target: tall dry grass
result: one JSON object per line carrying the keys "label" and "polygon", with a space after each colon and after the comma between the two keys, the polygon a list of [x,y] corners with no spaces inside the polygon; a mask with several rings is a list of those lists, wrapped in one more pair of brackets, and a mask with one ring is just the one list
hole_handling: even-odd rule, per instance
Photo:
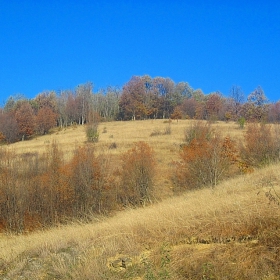
{"label": "tall dry grass", "polygon": [[1,235],[0,242],[0,279],[279,279],[280,271],[280,207],[274,203],[269,203],[266,193],[272,186],[279,194],[280,190],[280,182],[279,165],[274,165],[261,170],[257,173],[242,176],[227,181],[213,189],[204,189],[187,193],[141,209],[128,209],[115,215],[114,217],[100,218],[88,224],[75,224],[19,236],[13,235]]}

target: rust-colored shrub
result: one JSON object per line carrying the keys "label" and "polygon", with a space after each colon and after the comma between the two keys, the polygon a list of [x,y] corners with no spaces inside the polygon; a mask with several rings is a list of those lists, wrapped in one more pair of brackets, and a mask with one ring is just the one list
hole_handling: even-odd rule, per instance
{"label": "rust-colored shrub", "polygon": [[186,131],[185,137],[186,143],[183,147],[180,154],[181,160],[180,162],[175,164],[175,169],[171,175],[174,186],[174,191],[176,192],[188,189],[198,188],[204,186],[216,186],[218,182],[229,175],[230,167],[237,162],[237,153],[232,140],[228,137],[223,139],[218,135],[213,133],[210,125],[202,125],[201,123],[197,123]]}
{"label": "rust-colored shrub", "polygon": [[278,134],[273,131],[271,125],[266,124],[262,123],[261,124],[255,123],[248,124],[246,133],[244,138],[244,142],[240,143],[240,152],[242,161],[249,166],[258,167],[274,162],[279,160],[280,144],[280,139],[278,138]]}
{"label": "rust-colored shrub", "polygon": [[134,147],[125,153],[122,157],[122,164],[120,188],[120,198],[121,202],[125,205],[131,205],[135,206],[144,204],[151,201],[153,187],[153,183],[155,172],[155,157],[154,152],[148,144],[144,142],[137,142]]}
{"label": "rust-colored shrub", "polygon": [[94,152],[94,147],[91,145],[87,145],[82,147],[79,147],[75,150],[73,158],[68,166],[71,170],[71,174],[69,179],[70,185],[74,195],[73,207],[74,213],[79,216],[92,212],[97,213],[103,213],[108,211],[115,205],[113,189],[114,185],[112,181],[111,172],[109,168],[109,161],[102,155],[96,156]]}

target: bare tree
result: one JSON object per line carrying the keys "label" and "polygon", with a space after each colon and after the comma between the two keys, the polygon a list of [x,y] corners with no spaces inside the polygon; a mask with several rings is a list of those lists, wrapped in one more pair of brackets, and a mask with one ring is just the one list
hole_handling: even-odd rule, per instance
{"label": "bare tree", "polygon": [[268,100],[261,86],[259,86],[251,93],[250,94],[247,99],[248,101],[248,102],[252,103],[257,106],[261,106],[268,102]]}
{"label": "bare tree", "polygon": [[230,97],[231,101],[230,103],[232,107],[232,111],[236,118],[238,117],[240,112],[241,106],[243,104],[244,100],[244,93],[241,87],[236,85],[233,85],[230,90],[229,95],[229,99]]}

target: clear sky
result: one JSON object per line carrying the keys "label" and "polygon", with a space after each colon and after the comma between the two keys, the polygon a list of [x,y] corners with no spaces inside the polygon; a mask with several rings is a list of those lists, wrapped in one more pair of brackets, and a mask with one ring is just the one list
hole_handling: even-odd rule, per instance
{"label": "clear sky", "polygon": [[232,85],[241,86],[246,96],[260,84],[270,101],[280,100],[280,1],[262,0],[185,1],[173,0],[166,1],[140,0],[123,1],[63,0],[0,0],[0,107],[9,96],[20,93],[31,99],[44,90],[74,89],[78,85],[89,81],[93,82],[95,90],[109,85],[122,86],[134,75],[144,75],[168,77],[176,82],[187,81],[194,89],[201,88],[205,94],[215,91],[219,91],[227,95]]}

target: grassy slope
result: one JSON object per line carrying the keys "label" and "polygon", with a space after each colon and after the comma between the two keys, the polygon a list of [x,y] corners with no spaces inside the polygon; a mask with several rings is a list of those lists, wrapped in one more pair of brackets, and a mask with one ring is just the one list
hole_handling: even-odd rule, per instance
{"label": "grassy slope", "polygon": [[[96,220],[89,224],[75,224],[20,236],[2,235],[0,239],[0,279],[206,279],[280,279],[280,207],[268,201],[265,193],[272,185],[280,193],[280,180],[279,165],[274,165],[256,172],[223,182],[215,190],[207,189],[187,193],[179,197],[165,198],[162,202],[140,209],[128,209],[112,217]],[[118,148],[111,152],[117,154],[131,147],[133,141],[143,140],[149,142],[156,150],[159,170],[157,186],[164,197],[170,194],[168,179],[164,175],[170,162],[178,158],[177,154],[183,135],[183,130],[189,122],[172,123],[172,135],[149,137],[154,128],[164,129],[167,125],[160,121],[147,121],[145,122],[133,122],[105,123],[107,133],[102,133],[98,144],[99,149],[108,150],[108,145],[112,142],[116,142]],[[35,149],[37,151],[55,137],[69,155],[74,146],[85,141],[82,128],[71,129],[23,143],[18,143],[9,147],[19,152],[34,152],[35,143],[39,143]],[[239,138],[241,132],[232,124],[218,124],[217,129]],[[103,131],[103,123],[99,130]]]}

